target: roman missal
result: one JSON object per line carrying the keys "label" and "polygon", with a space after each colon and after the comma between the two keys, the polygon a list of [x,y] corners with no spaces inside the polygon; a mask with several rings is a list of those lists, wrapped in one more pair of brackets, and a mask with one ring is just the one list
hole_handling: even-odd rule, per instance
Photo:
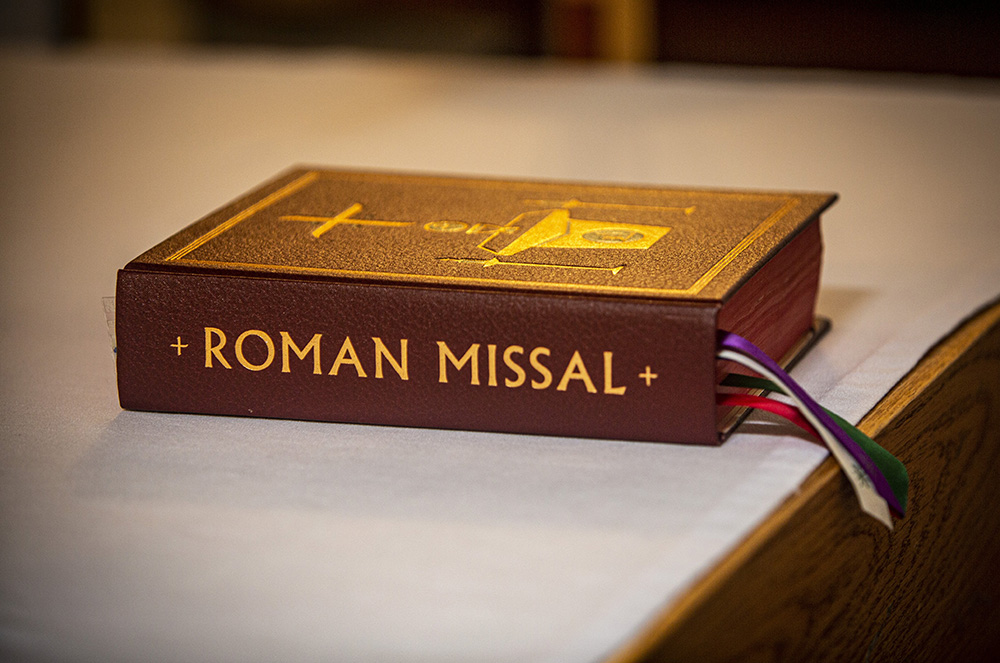
{"label": "roman missal", "polygon": [[792,356],[812,334],[821,263],[820,214],[836,200],[834,194],[693,189],[464,178],[300,168],[285,173],[187,227],[129,263],[119,272],[116,299],[117,371],[121,406],[133,409],[718,445],[733,422],[733,408],[716,402],[719,383],[737,364],[717,361],[717,332],[724,329],[750,340],[772,357]]}

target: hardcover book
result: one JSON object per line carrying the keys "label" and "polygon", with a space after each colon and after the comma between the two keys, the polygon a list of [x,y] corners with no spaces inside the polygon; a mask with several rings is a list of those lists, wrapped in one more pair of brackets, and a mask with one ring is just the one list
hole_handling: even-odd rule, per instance
{"label": "hardcover book", "polygon": [[723,372],[716,358],[716,334],[721,329],[741,334],[775,357],[788,356],[811,334],[821,261],[820,214],[836,200],[834,194],[730,191],[459,178],[295,168],[191,225],[119,270],[116,299],[117,371],[121,406],[128,409],[706,444],[719,444],[733,418],[716,406],[716,389]]}

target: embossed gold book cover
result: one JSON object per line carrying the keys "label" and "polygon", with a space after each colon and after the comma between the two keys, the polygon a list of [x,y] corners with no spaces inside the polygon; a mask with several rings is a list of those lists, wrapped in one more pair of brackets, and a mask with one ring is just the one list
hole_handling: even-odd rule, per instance
{"label": "embossed gold book cover", "polygon": [[718,443],[721,414],[715,409],[714,333],[722,327],[747,335],[778,356],[788,351],[811,326],[820,265],[819,214],[836,199],[829,194],[694,190],[440,177],[298,168],[190,226],[133,261],[120,272],[118,295],[119,390],[125,408],[705,443]]}

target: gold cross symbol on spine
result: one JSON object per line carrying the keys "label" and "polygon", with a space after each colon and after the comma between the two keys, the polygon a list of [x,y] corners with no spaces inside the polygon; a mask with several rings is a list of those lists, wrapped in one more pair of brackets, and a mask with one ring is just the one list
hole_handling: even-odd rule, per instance
{"label": "gold cross symbol on spine", "polygon": [[180,356],[183,348],[188,347],[188,344],[183,344],[179,335],[175,344],[172,344],[169,346],[177,349],[177,355]]}
{"label": "gold cross symbol on spine", "polygon": [[648,364],[645,368],[645,372],[637,376],[645,380],[647,387],[651,386],[652,380],[658,378],[658,374],[652,372],[651,368]]}

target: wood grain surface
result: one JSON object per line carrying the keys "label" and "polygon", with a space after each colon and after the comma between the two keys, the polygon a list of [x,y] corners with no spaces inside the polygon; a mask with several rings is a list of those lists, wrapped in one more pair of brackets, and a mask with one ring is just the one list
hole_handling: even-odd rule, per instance
{"label": "wood grain surface", "polygon": [[618,661],[842,661],[885,661],[1000,660],[1000,503],[992,483],[1000,465],[1000,303],[995,303],[967,321],[934,349],[862,420],[860,427],[906,463],[911,479],[909,512],[892,533],[860,512],[849,486],[832,459],[827,460],[788,501],[730,555],[611,660]]}

